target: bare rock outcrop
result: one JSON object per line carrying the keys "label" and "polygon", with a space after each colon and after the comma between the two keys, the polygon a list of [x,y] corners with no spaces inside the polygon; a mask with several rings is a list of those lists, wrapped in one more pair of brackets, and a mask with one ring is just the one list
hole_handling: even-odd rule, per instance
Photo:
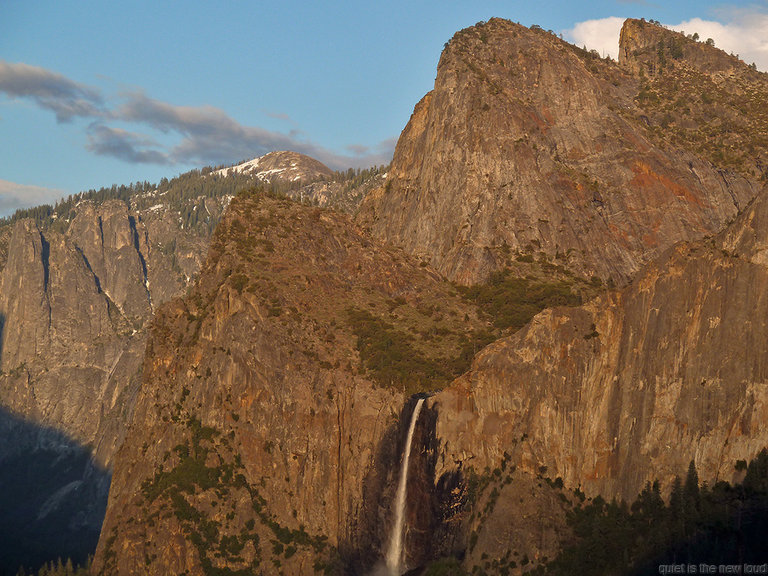
{"label": "bare rock outcrop", "polygon": [[216,232],[200,280],[187,297],[171,301],[158,311],[148,342],[141,387],[129,434],[117,455],[106,520],[95,561],[95,572],[109,574],[203,573],[219,569],[307,574],[322,570],[367,572],[380,553],[386,530],[391,487],[396,484],[400,411],[405,399],[401,386],[376,380],[361,359],[358,325],[368,314],[422,329],[435,325],[431,303],[440,302],[443,339],[452,329],[460,332],[477,323],[475,312],[429,269],[399,251],[383,247],[367,238],[346,216],[259,194],[236,197]]}
{"label": "bare rock outcrop", "polygon": [[[761,189],[756,177],[703,154],[687,140],[666,138],[661,122],[671,122],[661,113],[653,113],[659,100],[641,98],[644,85],[631,66],[623,67],[581,50],[536,27],[529,29],[503,20],[495,19],[458,32],[446,47],[440,59],[434,89],[420,101],[399,140],[386,184],[368,195],[358,217],[377,236],[423,258],[451,279],[467,285],[485,280],[491,272],[504,266],[509,253],[543,254],[582,276],[597,276],[623,285],[640,267],[677,242],[694,239],[720,230]],[[695,94],[695,85],[678,83],[676,98]],[[750,77],[765,92],[766,79],[750,71]],[[765,157],[764,144],[753,155]],[[765,118],[758,119],[765,132]],[[675,77],[671,66],[667,77]]]}
{"label": "bare rock outcrop", "polygon": [[658,479],[667,490],[675,476],[684,474],[689,461],[694,460],[702,482],[735,481],[737,460],[749,460],[768,445],[768,435],[763,424],[768,416],[768,361],[763,344],[768,335],[765,289],[768,278],[766,263],[768,200],[763,194],[724,232],[709,240],[680,244],[645,269],[627,288],[599,298],[580,308],[544,310],[523,330],[488,347],[476,358],[472,370],[431,400],[438,412],[437,435],[443,448],[439,468],[450,470],[460,463],[478,468],[496,465],[507,451],[515,464],[533,472],[544,466],[552,478],[560,476],[569,487],[605,497],[635,498],[647,481]]}

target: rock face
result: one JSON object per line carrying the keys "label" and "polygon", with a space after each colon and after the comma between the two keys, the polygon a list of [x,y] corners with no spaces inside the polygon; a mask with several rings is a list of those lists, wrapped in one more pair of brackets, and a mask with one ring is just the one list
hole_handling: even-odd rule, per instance
{"label": "rock face", "polygon": [[405,397],[400,389],[374,383],[359,358],[354,309],[366,308],[369,314],[429,327],[432,312],[418,312],[426,304],[441,301],[444,325],[461,331],[476,323],[474,313],[432,272],[395,250],[385,249],[367,239],[345,216],[258,194],[236,198],[216,233],[199,282],[186,298],[172,301],[159,310],[148,342],[142,383],[131,428],[117,456],[107,514],[95,562],[95,572],[107,574],[209,573],[214,569],[309,574],[317,570],[366,572],[380,556],[389,516],[387,508],[396,479],[402,425],[397,422]]}
{"label": "rock face", "polygon": [[478,355],[470,371],[430,401],[439,414],[435,432],[441,447],[437,475],[461,464],[479,469],[496,466],[506,450],[523,470],[535,471],[544,466],[552,478],[560,476],[570,488],[580,487],[586,494],[633,499],[648,480],[659,479],[668,490],[675,475],[683,476],[690,460],[694,460],[702,481],[735,480],[737,459],[749,460],[768,444],[768,434],[762,424],[768,417],[768,361],[763,344],[767,336],[765,288],[768,278],[768,197],[761,195],[727,230],[710,240],[678,245],[648,267],[625,290],[603,296],[580,308],[546,310],[513,336],[494,343]]}
{"label": "rock face", "polygon": [[[210,233],[236,191],[255,185],[247,172],[227,176],[193,171],[153,189],[146,185],[127,194],[116,187],[59,204],[47,220],[20,219],[0,227],[0,417],[7,429],[7,443],[0,445],[0,466],[13,466],[18,478],[50,475],[41,469],[66,467],[53,481],[27,483],[40,489],[25,496],[29,503],[8,525],[0,514],[0,530],[18,540],[20,524],[26,526],[27,544],[10,546],[14,555],[0,553],[10,564],[0,564],[0,569],[15,573],[22,561],[29,568],[67,555],[82,560],[93,550],[103,517],[114,453],[123,440],[134,406],[147,339],[147,326],[157,306],[184,292],[197,276],[206,255]],[[316,160],[291,152],[279,152],[258,159],[277,184],[288,186],[289,193],[330,204],[355,205],[375,174],[364,171],[335,182],[324,179],[334,175]],[[92,536],[85,548],[78,543],[83,517]],[[47,557],[41,542],[53,542],[57,530],[62,538]],[[78,490],[63,490],[71,484],[73,468],[79,469]],[[0,484],[9,494],[15,479],[0,477]],[[15,503],[0,500],[0,509],[7,510]],[[44,514],[39,506],[56,504]]]}
{"label": "rock face", "polygon": [[[0,447],[0,466],[16,472],[0,480],[4,494],[12,494],[20,478],[25,478],[24,507],[16,509],[14,500],[2,504],[3,510],[16,510],[10,524],[0,521],[1,528],[15,537],[12,556],[3,554],[2,568],[15,571],[23,562],[27,567],[62,556],[81,561],[93,551],[103,519],[113,454],[123,439],[133,409],[146,342],[146,328],[155,306],[181,291],[199,268],[208,240],[194,232],[180,230],[178,216],[166,207],[143,212],[130,209],[123,201],[113,200],[102,203],[81,202],[64,232],[39,226],[31,219],[17,221],[8,235],[5,264],[0,275],[0,417],[5,423],[4,443]],[[221,213],[221,200],[215,203]]]}
{"label": "rock face", "polygon": [[[92,446],[98,463],[107,467],[124,431],[126,412],[119,416],[122,408],[130,411],[145,347],[145,328],[154,307],[179,292],[199,267],[206,242],[204,238],[184,238],[172,216],[149,212],[144,218],[116,199],[99,205],[83,204],[64,233],[41,229],[31,220],[17,221],[8,245],[8,258],[0,276],[0,313],[4,317],[1,355],[3,405],[31,420],[56,428],[82,444]],[[164,249],[163,240],[172,235],[179,238],[173,251]],[[109,422],[116,417],[123,422],[115,428]],[[62,395],[61,382],[67,382],[66,393]]]}
{"label": "rock face", "polygon": [[[420,101],[399,140],[386,184],[366,197],[359,218],[377,236],[427,260],[449,278],[467,285],[485,280],[492,271],[504,266],[509,250],[556,259],[580,275],[625,282],[644,264],[674,243],[716,232],[756,195],[758,174],[722,162],[718,165],[692,151],[687,140],[667,138],[654,119],[671,123],[655,111],[659,100],[640,98],[649,93],[632,66],[621,67],[560,41],[552,34],[496,19],[456,33],[441,56],[434,89]],[[753,80],[762,95],[768,86],[765,76],[734,64]],[[624,34],[623,53],[633,50],[641,35]],[[677,85],[677,98],[696,93],[695,85]],[[765,164],[766,146],[761,138],[752,152]],[[680,112],[690,120],[684,129],[694,131],[699,116]],[[753,118],[764,134],[768,126],[764,115]],[[661,34],[675,34],[647,24]]]}
{"label": "rock face", "polygon": [[643,119],[653,140],[661,145],[665,142],[687,149],[720,168],[738,172],[754,181],[766,181],[768,138],[765,133],[768,115],[763,104],[768,96],[768,77],[735,57],[715,48],[713,43],[695,40],[693,35],[686,36],[640,20],[627,20],[622,27],[619,58],[622,68],[629,70],[641,80],[635,100],[644,113]]}

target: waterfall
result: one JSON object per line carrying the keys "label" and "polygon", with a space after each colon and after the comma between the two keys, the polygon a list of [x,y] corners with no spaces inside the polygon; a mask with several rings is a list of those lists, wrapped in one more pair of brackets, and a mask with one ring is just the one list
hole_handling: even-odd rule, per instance
{"label": "waterfall", "polygon": [[420,397],[415,406],[411,419],[404,451],[395,503],[395,519],[392,528],[389,545],[385,558],[388,571],[393,576],[399,576],[402,572],[403,540],[404,520],[407,490],[407,480],[411,445],[415,427],[424,399]]}

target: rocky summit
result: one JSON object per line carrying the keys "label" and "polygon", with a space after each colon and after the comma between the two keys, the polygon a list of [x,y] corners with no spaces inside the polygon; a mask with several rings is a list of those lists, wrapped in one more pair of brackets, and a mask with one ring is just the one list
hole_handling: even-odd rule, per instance
{"label": "rocky summit", "polygon": [[[9,498],[0,497],[0,570],[14,573],[22,563],[29,567],[61,557],[81,561],[94,550],[103,519],[115,451],[123,441],[135,404],[147,339],[147,329],[157,308],[185,291],[195,282],[206,256],[210,236],[235,192],[254,185],[252,174],[212,174],[212,169],[189,172],[155,187],[145,183],[86,192],[53,206],[45,206],[22,212],[0,224],[0,423],[5,441],[0,447],[0,466],[10,474],[0,476],[0,488]],[[310,202],[351,205],[376,171],[335,175],[315,160],[293,153],[275,154],[261,159],[276,173],[299,170],[303,178],[265,183]],[[43,476],[50,477],[44,483],[26,480]],[[21,489],[24,498],[12,497]],[[323,174],[318,184],[316,170]]]}
{"label": "rocky summit", "polygon": [[[565,43],[552,33],[495,19],[459,32],[448,43],[439,62],[434,89],[419,102],[399,140],[386,184],[366,197],[359,220],[378,237],[401,246],[424,259],[449,278],[464,284],[478,283],[506,265],[510,254],[541,256],[560,263],[577,274],[623,284],[647,262],[675,243],[718,231],[764,187],[768,154],[765,138],[768,120],[761,105],[768,93],[766,76],[710,47],[651,24],[629,21],[623,30],[620,64],[603,60],[598,55]],[[728,121],[728,133],[743,162],[708,151],[721,148],[717,128]],[[661,40],[678,48],[667,51],[662,70],[655,48]],[[737,144],[742,125],[750,125],[748,152]],[[735,91],[731,77],[740,79]],[[745,109],[739,100],[753,103]],[[649,77],[647,62],[655,74]]]}
{"label": "rocky summit", "polygon": [[[259,194],[236,198],[216,233],[199,283],[187,297],[172,301],[157,314],[148,344],[143,379],[131,430],[117,457],[107,513],[94,568],[101,574],[206,573],[224,571],[311,573],[316,570],[370,569],[384,535],[379,528],[396,479],[398,417],[404,403],[402,378],[417,390],[440,384],[433,379],[451,360],[466,332],[479,324],[476,314],[444,281],[397,250],[383,247],[365,237],[346,216]],[[402,347],[402,352],[372,357],[361,341],[378,336],[385,338],[385,350]],[[407,333],[436,333],[432,346],[423,346]]]}
{"label": "rocky summit", "polygon": [[[85,556],[99,537],[90,573],[103,575],[392,574],[657,574],[659,564],[758,562],[764,553],[768,502],[768,380],[766,286],[768,282],[768,77],[710,44],[642,20],[626,20],[621,33],[619,63],[566,43],[550,32],[497,19],[457,32],[441,55],[434,89],[418,103],[398,142],[391,166],[336,173],[300,154],[279,151],[230,168],[207,168],[162,183],[88,193],[0,224],[0,306],[2,333],[0,396],[0,491],[10,499],[0,509],[1,553],[19,564],[44,553]],[[25,478],[44,478],[36,491],[26,491]]]}

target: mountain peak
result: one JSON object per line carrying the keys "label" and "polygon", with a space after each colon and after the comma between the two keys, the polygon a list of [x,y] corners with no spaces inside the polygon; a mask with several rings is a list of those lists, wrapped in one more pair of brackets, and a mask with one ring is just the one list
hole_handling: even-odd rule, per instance
{"label": "mountain peak", "polygon": [[292,151],[275,151],[234,166],[217,170],[214,174],[225,175],[232,173],[248,174],[264,182],[270,183],[275,182],[284,182],[309,181],[324,177],[332,177],[333,173],[327,166],[315,159],[300,153]]}
{"label": "mountain peak", "polygon": [[[459,31],[446,46],[438,66],[434,89],[420,101],[398,142],[386,185],[366,197],[357,218],[375,235],[418,255],[452,280],[465,284],[480,283],[519,258],[553,261],[584,278],[595,276],[607,282],[625,283],[645,263],[678,241],[694,239],[720,230],[754,195],[762,173],[761,146],[765,123],[758,107],[765,100],[744,95],[766,93],[764,75],[743,66],[743,88],[730,95],[731,75],[704,73],[709,59],[738,62],[707,44],[643,21],[628,21],[622,33],[625,67],[564,42],[549,31],[496,19]],[[645,62],[664,54],[669,73],[658,64],[649,69]],[[727,146],[722,146],[727,122]]]}
{"label": "mountain peak", "polygon": [[736,56],[730,55],[715,47],[714,41],[710,38],[702,39],[693,30],[689,35],[669,29],[655,22],[627,18],[622,27],[619,44],[619,62],[636,74],[658,75],[680,63],[685,63],[700,71],[709,73],[722,72],[741,67],[747,67]]}

